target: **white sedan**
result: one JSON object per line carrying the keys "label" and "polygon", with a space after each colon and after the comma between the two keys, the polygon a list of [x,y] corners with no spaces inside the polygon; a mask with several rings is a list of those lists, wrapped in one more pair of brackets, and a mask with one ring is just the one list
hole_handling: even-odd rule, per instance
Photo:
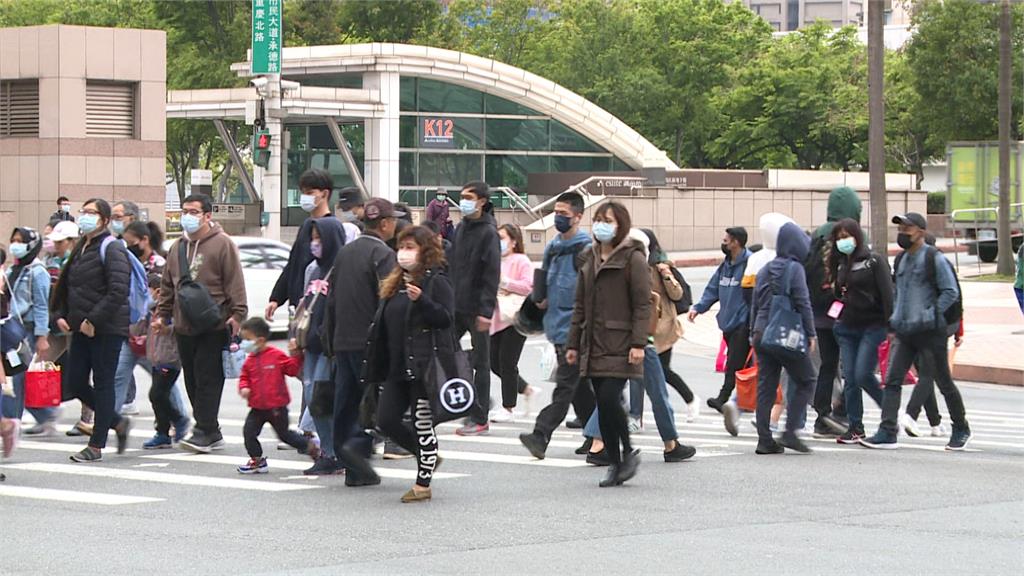
{"label": "white sedan", "polygon": [[[256,237],[230,237],[238,247],[246,289],[249,317],[263,316],[274,286],[288,261],[291,247],[281,241]],[[273,333],[286,333],[289,326],[288,306],[278,308],[270,324]],[[168,239],[165,244],[165,250],[170,248],[174,239]]]}

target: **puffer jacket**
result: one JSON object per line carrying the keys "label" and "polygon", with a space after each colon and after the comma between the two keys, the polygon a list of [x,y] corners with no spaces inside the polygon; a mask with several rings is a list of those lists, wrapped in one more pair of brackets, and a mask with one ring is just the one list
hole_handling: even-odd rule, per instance
{"label": "puffer jacket", "polygon": [[643,349],[647,345],[651,313],[651,279],[647,258],[640,242],[627,238],[602,263],[600,255],[601,243],[594,243],[580,268],[571,326],[566,347],[578,351],[581,375],[588,377],[643,378],[643,364],[631,365],[627,360],[631,348]]}
{"label": "puffer jacket", "polygon": [[58,283],[55,304],[55,316],[66,320],[73,332],[79,332],[82,322],[88,319],[95,328],[96,334],[128,337],[130,322],[130,309],[128,295],[130,289],[131,273],[127,250],[122,242],[108,242],[105,263],[98,252],[109,232],[103,232],[81,248],[76,248]]}

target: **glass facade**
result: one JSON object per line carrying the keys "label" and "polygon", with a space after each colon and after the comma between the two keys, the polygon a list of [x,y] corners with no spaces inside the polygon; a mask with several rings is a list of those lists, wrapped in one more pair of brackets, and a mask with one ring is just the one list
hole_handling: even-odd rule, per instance
{"label": "glass facade", "polygon": [[[597,144],[558,121],[520,104],[472,89],[431,79],[404,77],[400,80],[399,169],[400,200],[414,206],[424,206],[427,191],[439,186],[455,188],[470,180],[483,180],[494,186],[506,186],[525,197],[528,174],[566,171],[599,172],[630,169],[628,165]],[[337,187],[351,185],[351,177],[325,126],[288,126],[291,145],[288,156],[285,225],[298,225],[304,215],[299,211],[297,180],[303,170],[312,167],[326,168],[333,174]],[[357,75],[313,76],[294,78],[307,85],[359,88],[362,84]],[[357,163],[362,168],[364,135],[362,122],[342,126]],[[509,203],[503,196],[494,198],[500,206]]]}

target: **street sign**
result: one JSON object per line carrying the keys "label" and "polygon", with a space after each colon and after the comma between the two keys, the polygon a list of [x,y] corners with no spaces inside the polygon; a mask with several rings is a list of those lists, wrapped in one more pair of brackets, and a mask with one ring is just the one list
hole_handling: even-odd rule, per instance
{"label": "street sign", "polygon": [[281,74],[282,53],[283,43],[282,0],[252,0],[251,47],[252,51],[251,74]]}

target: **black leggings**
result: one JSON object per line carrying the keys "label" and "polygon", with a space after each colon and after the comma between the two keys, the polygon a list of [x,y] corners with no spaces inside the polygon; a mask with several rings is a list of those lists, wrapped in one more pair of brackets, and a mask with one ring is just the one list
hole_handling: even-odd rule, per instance
{"label": "black leggings", "polygon": [[153,408],[156,425],[156,433],[168,436],[171,424],[180,422],[183,417],[177,410],[171,400],[171,393],[181,371],[178,367],[154,367],[151,372],[152,376],[152,382],[149,394],[149,399]]}
{"label": "black leggings", "polygon": [[658,355],[667,383],[680,394],[685,403],[689,404],[693,402],[694,398],[694,394],[683,379],[678,374],[671,370],[672,349],[671,348]]}
{"label": "black leggings", "polygon": [[246,418],[243,429],[244,443],[249,456],[257,459],[263,457],[263,450],[258,438],[265,424],[269,422],[280,440],[297,449],[303,451],[307,449],[308,441],[302,434],[289,428],[288,410],[286,406],[269,410],[261,409],[251,409]]}
{"label": "black leggings", "polygon": [[621,462],[620,443],[622,451],[628,453],[632,451],[626,413],[622,403],[622,395],[626,380],[622,378],[596,377],[590,377],[596,392],[598,409],[599,425],[607,454],[612,464],[617,465]]}
{"label": "black leggings", "polygon": [[517,395],[525,391],[528,385],[520,376],[518,365],[526,339],[513,327],[509,327],[491,336],[490,351],[490,367],[492,372],[501,379],[502,404],[504,408],[511,409],[517,405]]}
{"label": "black leggings", "polygon": [[[416,485],[429,488],[438,457],[438,444],[432,421],[432,414],[426,392],[421,382],[415,381],[395,381],[389,380],[384,383],[379,400],[378,411],[378,424],[384,434],[403,448],[416,456],[418,465]],[[411,409],[413,418],[412,429],[402,418]]]}

